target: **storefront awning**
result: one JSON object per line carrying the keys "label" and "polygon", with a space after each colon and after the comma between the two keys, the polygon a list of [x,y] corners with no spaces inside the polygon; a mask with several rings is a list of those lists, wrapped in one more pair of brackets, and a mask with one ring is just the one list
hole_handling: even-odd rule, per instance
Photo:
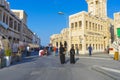
{"label": "storefront awning", "polygon": [[2,37],[7,38],[4,34],[0,32],[0,36],[4,36]]}
{"label": "storefront awning", "polygon": [[38,48],[39,46],[40,45],[34,44],[29,43],[28,45],[32,48]]}
{"label": "storefront awning", "polygon": [[7,29],[9,26],[4,23],[1,21],[0,20],[0,25],[1,25],[5,28]]}

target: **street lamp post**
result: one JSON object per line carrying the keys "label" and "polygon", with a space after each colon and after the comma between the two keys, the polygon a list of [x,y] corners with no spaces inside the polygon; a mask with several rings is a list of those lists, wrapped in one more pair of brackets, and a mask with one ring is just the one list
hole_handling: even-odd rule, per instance
{"label": "street lamp post", "polygon": [[58,12],[59,15],[63,15],[65,17],[66,23],[66,27],[68,27],[67,23],[68,25],[67,18],[67,17],[65,13],[61,11]]}
{"label": "street lamp post", "polygon": [[59,13],[57,14],[64,15],[64,13],[60,11],[61,12],[57,12]]}
{"label": "street lamp post", "polygon": [[[62,16],[64,16],[66,21],[65,20],[66,24],[66,27],[69,29],[68,27],[70,26],[68,26],[67,17],[64,12],[60,11],[57,13]],[[69,44],[69,45],[65,46],[68,48],[69,46],[70,45],[69,41],[69,39],[65,40],[68,42],[65,43]],[[70,30],[69,33],[70,35]],[[69,35],[69,37],[70,37],[70,36]],[[67,50],[68,50],[69,49],[67,49]]]}

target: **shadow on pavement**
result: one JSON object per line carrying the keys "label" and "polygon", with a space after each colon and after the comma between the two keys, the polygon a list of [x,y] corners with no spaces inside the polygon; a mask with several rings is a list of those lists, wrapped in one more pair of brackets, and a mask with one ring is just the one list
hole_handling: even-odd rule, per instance
{"label": "shadow on pavement", "polygon": [[[70,63],[70,59],[66,59],[65,63]],[[75,64],[79,59],[80,58],[75,58]]]}
{"label": "shadow on pavement", "polygon": [[65,63],[71,62],[70,61],[70,59],[66,59]]}
{"label": "shadow on pavement", "polygon": [[78,58],[76,58],[75,61],[76,62],[80,59]]}

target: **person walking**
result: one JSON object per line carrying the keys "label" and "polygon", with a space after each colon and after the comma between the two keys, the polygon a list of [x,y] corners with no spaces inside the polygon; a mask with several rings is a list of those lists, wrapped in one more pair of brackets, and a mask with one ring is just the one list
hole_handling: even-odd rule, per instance
{"label": "person walking", "polygon": [[53,54],[56,55],[56,47],[54,45],[53,50]]}
{"label": "person walking", "polygon": [[64,45],[60,45],[59,51],[60,59],[61,64],[64,64],[65,62],[65,56],[64,52],[65,50],[63,46]]}
{"label": "person walking", "polygon": [[56,56],[58,56],[58,46],[56,49]]}
{"label": "person walking", "polygon": [[75,50],[73,45],[72,48],[70,50],[70,62],[71,64],[75,64]]}
{"label": "person walking", "polygon": [[92,50],[91,43],[88,48],[89,54],[90,57],[92,54]]}

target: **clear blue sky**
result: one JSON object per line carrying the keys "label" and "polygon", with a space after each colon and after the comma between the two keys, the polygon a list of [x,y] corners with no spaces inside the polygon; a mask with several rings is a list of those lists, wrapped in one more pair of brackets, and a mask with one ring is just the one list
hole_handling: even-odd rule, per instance
{"label": "clear blue sky", "polygon": [[[60,32],[63,28],[67,27],[68,23],[67,24],[68,20],[68,16],[75,13],[82,11],[87,11],[87,4],[85,0],[6,0],[10,2],[10,5],[11,9],[16,9],[25,10],[25,11],[28,15],[28,22],[27,24],[28,26],[31,30],[39,35],[41,39],[41,44],[43,45],[47,45],[49,42],[50,36],[53,34],[60,33]],[[120,12],[120,0],[107,0],[108,5],[107,3],[108,10],[107,8],[108,13],[108,17],[113,18],[113,13],[116,12]],[[61,11],[65,13],[64,15],[59,15],[58,12]]]}

